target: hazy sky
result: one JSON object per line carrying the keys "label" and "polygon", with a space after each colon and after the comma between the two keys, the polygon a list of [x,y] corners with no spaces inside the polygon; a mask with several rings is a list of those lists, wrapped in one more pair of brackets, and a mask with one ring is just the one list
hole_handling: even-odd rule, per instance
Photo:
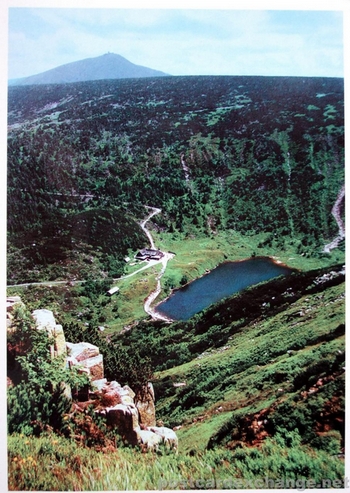
{"label": "hazy sky", "polygon": [[8,64],[8,78],[23,77],[39,73],[63,64],[86,58],[98,56],[108,52],[120,54],[133,63],[146,66],[174,75],[240,75],[343,76],[343,15],[342,11],[286,10],[228,10],[168,9],[20,8],[9,8]]}

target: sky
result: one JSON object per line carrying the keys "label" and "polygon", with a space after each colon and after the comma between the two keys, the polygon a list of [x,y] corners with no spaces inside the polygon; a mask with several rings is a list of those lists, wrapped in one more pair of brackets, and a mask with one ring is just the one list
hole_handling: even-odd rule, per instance
{"label": "sky", "polygon": [[108,52],[119,54],[136,64],[145,66],[174,75],[234,75],[323,76],[344,77],[343,59],[343,12],[339,10],[282,10],[190,8],[129,8],[64,8],[10,7],[8,13],[8,78],[20,78],[40,73],[63,64],[101,55]]}

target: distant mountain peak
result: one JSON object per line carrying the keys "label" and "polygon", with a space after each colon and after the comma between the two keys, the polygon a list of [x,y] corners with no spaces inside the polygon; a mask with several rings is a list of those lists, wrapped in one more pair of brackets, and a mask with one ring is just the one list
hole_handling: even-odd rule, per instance
{"label": "distant mountain peak", "polygon": [[23,78],[9,81],[9,85],[51,84],[77,82],[97,80],[133,78],[156,77],[160,77],[170,75],[163,72],[139,65],[134,64],[119,54],[108,52],[100,56],[68,63],[38,74]]}

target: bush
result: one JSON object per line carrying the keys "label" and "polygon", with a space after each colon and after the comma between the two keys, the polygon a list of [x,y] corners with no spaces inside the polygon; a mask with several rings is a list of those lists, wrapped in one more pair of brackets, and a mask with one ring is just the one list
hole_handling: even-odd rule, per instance
{"label": "bush", "polygon": [[148,382],[153,379],[153,369],[150,358],[146,357],[141,357],[139,352],[133,348],[127,349],[118,345],[110,344],[105,344],[99,347],[104,356],[104,367],[105,377],[109,380],[115,380],[123,385],[127,384],[131,387],[137,396],[143,392]]}
{"label": "bush", "polygon": [[341,446],[342,438],[341,433],[335,430],[326,433],[318,436],[311,441],[310,445],[313,447],[326,452],[331,455],[338,455],[341,451]]}
{"label": "bush", "polygon": [[17,433],[21,433],[25,435],[38,435],[45,430],[51,428],[57,431],[62,431],[64,428],[64,413],[68,412],[71,406],[71,401],[65,394],[65,388],[61,385],[53,389],[48,381],[45,387],[39,387],[39,385],[34,383],[22,383],[9,389],[8,394],[8,431],[10,434]]}
{"label": "bush", "polygon": [[40,434],[47,426],[59,431],[63,426],[63,414],[70,408],[71,400],[66,396],[69,391],[69,387],[80,388],[88,383],[88,378],[85,374],[81,375],[75,369],[71,370],[66,369],[63,358],[51,358],[50,347],[53,342],[48,336],[47,332],[35,330],[33,320],[22,306],[15,314],[14,325],[16,330],[9,337],[9,349],[14,360],[17,365],[17,377],[20,381],[17,385],[11,386],[8,391],[8,433]]}
{"label": "bush", "polygon": [[304,442],[314,437],[313,424],[314,426],[314,420],[311,409],[301,405],[300,401],[296,404],[295,402],[285,401],[276,408],[275,412],[270,417],[269,421],[272,428],[273,433],[280,432],[284,433],[297,430],[303,438]]}

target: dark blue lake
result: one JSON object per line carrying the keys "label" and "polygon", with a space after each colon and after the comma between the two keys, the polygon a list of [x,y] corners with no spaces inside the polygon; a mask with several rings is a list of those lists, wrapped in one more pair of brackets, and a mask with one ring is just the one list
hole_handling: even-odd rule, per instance
{"label": "dark blue lake", "polygon": [[195,314],[214,303],[222,299],[260,282],[268,280],[278,276],[291,274],[294,270],[284,265],[275,263],[272,259],[263,257],[259,257],[237,262],[226,262],[220,265],[204,276],[175,291],[169,298],[162,302],[156,307],[156,311],[161,314],[174,320],[187,320]]}

